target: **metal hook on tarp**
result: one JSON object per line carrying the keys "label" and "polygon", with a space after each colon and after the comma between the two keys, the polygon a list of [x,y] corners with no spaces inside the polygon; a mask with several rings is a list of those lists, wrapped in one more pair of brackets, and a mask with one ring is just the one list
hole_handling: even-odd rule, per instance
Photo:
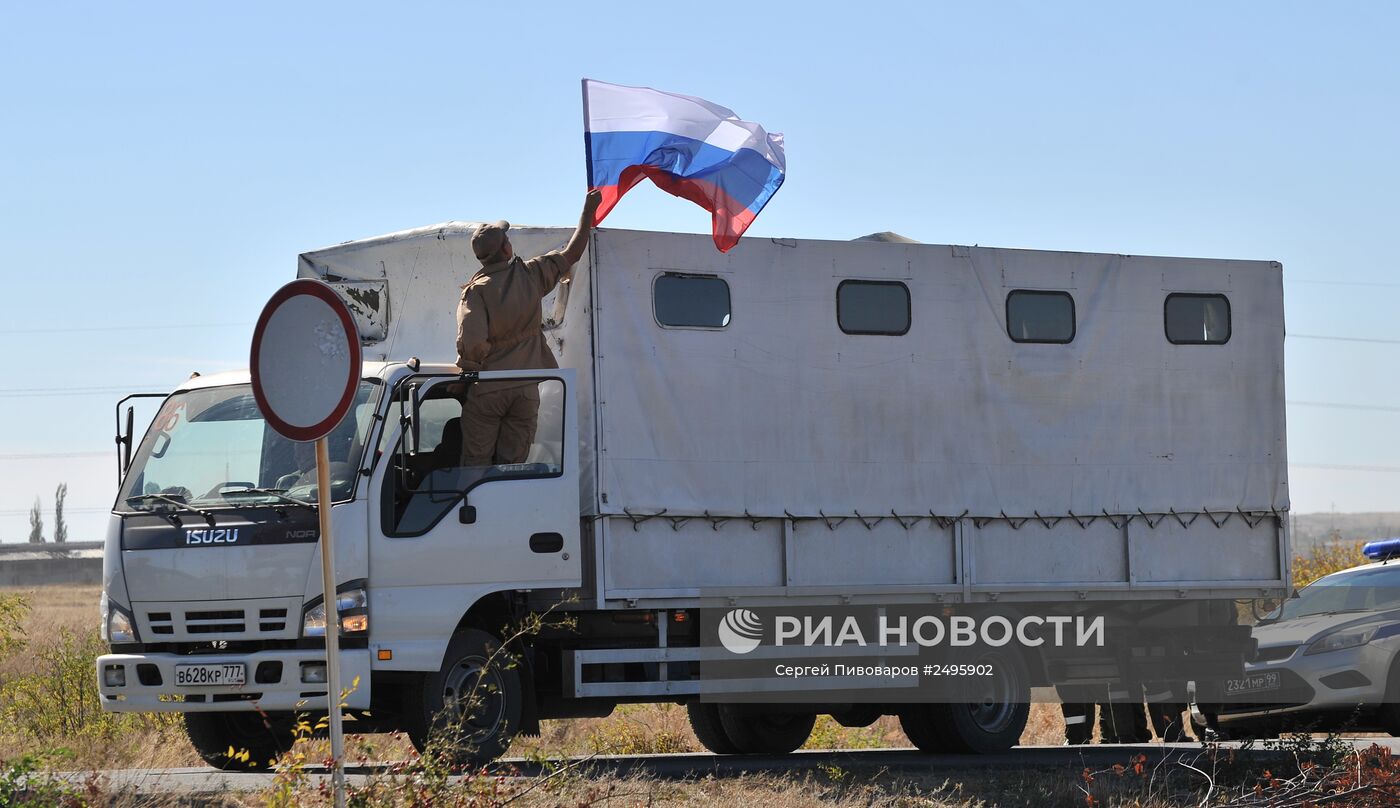
{"label": "metal hook on tarp", "polygon": [[639,531],[639,525],[651,519],[662,517],[667,513],[668,509],[663,509],[657,513],[653,514],[634,514],[628,509],[624,507],[623,512],[631,521],[634,532]]}
{"label": "metal hook on tarp", "polygon": [[717,517],[710,514],[708,510],[705,510],[703,514],[703,518],[710,522],[713,531],[718,531],[720,527],[730,519],[729,517]]}
{"label": "metal hook on tarp", "polygon": [[909,530],[925,517],[919,516],[910,517],[910,521],[907,522],[892,509],[891,512],[891,518],[894,518],[905,531]]}
{"label": "metal hook on tarp", "polygon": [[1174,508],[1169,508],[1169,514],[1184,528],[1189,528],[1199,517],[1201,513],[1189,513],[1190,519],[1188,520],[1183,518],[1186,514],[1181,514],[1175,511]]}
{"label": "metal hook on tarp", "polygon": [[1052,529],[1061,521],[1066,517],[1044,517],[1039,514],[1038,511],[1033,511],[1035,518],[1047,529]]}
{"label": "metal hook on tarp", "polygon": [[1018,520],[1005,514],[1004,509],[1001,513],[1001,519],[1005,520],[1013,530],[1018,530],[1027,522],[1033,517],[1025,517]]}
{"label": "metal hook on tarp", "polygon": [[1201,510],[1217,529],[1223,527],[1236,514],[1228,511],[1223,512],[1223,518],[1217,519],[1214,513],[1207,509]]}
{"label": "metal hook on tarp", "polygon": [[1256,527],[1266,518],[1274,514],[1270,511],[1260,512],[1254,511],[1246,512],[1237,507],[1237,511],[1247,523],[1251,529]]}
{"label": "metal hook on tarp", "polygon": [[1167,514],[1157,514],[1158,517],[1155,523],[1150,516],[1139,508],[1137,509],[1138,513],[1150,529],[1154,529],[1159,524],[1167,517]]}
{"label": "metal hook on tarp", "polygon": [[1077,516],[1072,510],[1068,511],[1069,518],[1073,520],[1081,529],[1086,529],[1094,523],[1100,517],[1096,515],[1092,515],[1082,518]]}
{"label": "metal hook on tarp", "polygon": [[858,511],[854,511],[855,516],[868,531],[871,530],[886,518],[884,517],[873,517],[869,520],[862,516]]}
{"label": "metal hook on tarp", "polygon": [[[751,530],[756,531],[761,523],[765,521],[766,517],[756,517],[751,515],[747,509],[745,509],[744,514],[746,519],[750,522]],[[794,517],[785,510],[784,513],[788,515],[793,521],[795,529],[797,517]]]}
{"label": "metal hook on tarp", "polygon": [[819,514],[828,529],[833,531],[850,518],[848,517],[829,517],[819,508]]}
{"label": "metal hook on tarp", "polygon": [[1104,510],[1103,511],[1104,518],[1108,519],[1115,528],[1120,530],[1127,526],[1131,521],[1133,517],[1129,515],[1122,515],[1122,521],[1120,522],[1118,518]]}
{"label": "metal hook on tarp", "polygon": [[[946,517],[937,515],[931,509],[929,513],[930,518],[942,529],[946,530],[954,526],[968,516],[969,512],[966,508],[962,513],[957,516],[952,516]],[[977,519],[974,518],[974,524]]]}

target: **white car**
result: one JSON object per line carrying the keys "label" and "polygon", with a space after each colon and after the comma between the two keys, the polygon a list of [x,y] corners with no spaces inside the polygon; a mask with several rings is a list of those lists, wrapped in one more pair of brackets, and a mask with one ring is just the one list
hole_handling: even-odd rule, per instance
{"label": "white car", "polygon": [[1213,714],[1221,736],[1272,734],[1279,731],[1332,730],[1382,731],[1400,736],[1400,590],[1400,538],[1366,544],[1364,554],[1378,561],[1330,574],[1301,589],[1253,629],[1259,654],[1245,669],[1244,678],[1225,680],[1224,703],[1204,709]]}

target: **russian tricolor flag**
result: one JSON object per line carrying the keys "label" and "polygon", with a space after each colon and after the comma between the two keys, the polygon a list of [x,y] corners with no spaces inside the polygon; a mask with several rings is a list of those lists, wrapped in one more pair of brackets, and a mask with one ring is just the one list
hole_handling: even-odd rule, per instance
{"label": "russian tricolor flag", "polygon": [[647,176],[664,191],[689,200],[712,212],[714,242],[723,253],[731,249],[783,182],[785,174],[783,135],[767,132],[757,124],[740,120],[732,110],[692,97],[643,88],[621,86],[585,79],[583,83],[586,144],[590,187],[600,189],[603,196],[594,224],[600,224],[622,195]]}

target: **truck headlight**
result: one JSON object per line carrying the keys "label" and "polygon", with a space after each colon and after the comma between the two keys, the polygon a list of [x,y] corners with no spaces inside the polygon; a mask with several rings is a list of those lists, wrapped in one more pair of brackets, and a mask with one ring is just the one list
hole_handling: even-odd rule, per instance
{"label": "truck headlight", "polygon": [[139,641],[134,620],[130,614],[109,600],[104,599],[103,638],[110,644],[124,644],[135,643]]}
{"label": "truck headlight", "polygon": [[[337,593],[337,603],[340,619],[340,636],[359,636],[367,634],[369,626],[367,588],[363,585],[348,585],[343,590]],[[323,598],[318,597],[310,601],[304,608],[302,633],[303,637],[325,637],[327,618],[326,608]]]}
{"label": "truck headlight", "polygon": [[1305,651],[1305,655],[1310,655],[1362,646],[1370,642],[1380,626],[1371,626],[1366,628],[1341,630],[1324,636],[1313,642]]}

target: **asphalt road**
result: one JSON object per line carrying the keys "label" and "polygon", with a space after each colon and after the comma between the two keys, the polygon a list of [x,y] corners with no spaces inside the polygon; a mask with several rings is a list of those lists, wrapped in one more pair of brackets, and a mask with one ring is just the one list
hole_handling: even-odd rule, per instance
{"label": "asphalt road", "polygon": [[[642,774],[661,779],[683,780],[708,776],[731,777],[752,773],[788,773],[821,770],[838,766],[843,771],[868,775],[966,771],[976,769],[1009,767],[1047,769],[1063,768],[1070,773],[1128,763],[1144,754],[1148,766],[1179,761],[1190,762],[1203,752],[1200,744],[1174,744],[1017,747],[1005,753],[977,756],[924,754],[912,749],[850,750],[795,753],[783,756],[719,756],[704,754],[574,757],[553,762],[551,767],[572,766],[580,772],[620,775]],[[273,774],[227,773],[208,768],[110,770],[100,773],[108,789],[133,793],[201,796],[262,790],[272,785]],[[492,772],[504,776],[534,777],[544,772],[545,766],[524,760],[505,759],[492,766]],[[1400,739],[1374,736],[1349,739],[1352,744],[1364,748],[1377,742],[1400,754]],[[356,783],[388,770],[386,765],[348,768],[348,781]],[[307,774],[313,785],[330,776],[322,767],[310,767]],[[1242,754],[1266,758],[1283,754],[1253,747]],[[68,776],[79,783],[91,775],[75,773]]]}

